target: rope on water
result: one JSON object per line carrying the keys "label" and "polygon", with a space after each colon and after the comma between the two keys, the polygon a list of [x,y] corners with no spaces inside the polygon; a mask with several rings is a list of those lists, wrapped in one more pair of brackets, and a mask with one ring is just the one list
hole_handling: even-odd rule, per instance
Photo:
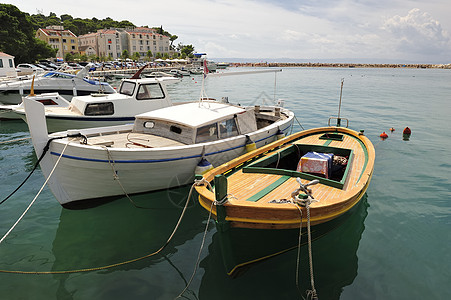
{"label": "rope on water", "polygon": [[1,201],[0,200],[0,205],[2,204],[18,191],[32,175],[47,152],[49,150],[50,144],[53,140],[57,139],[66,138],[63,136],[59,137],[50,138],[47,142],[46,146],[45,146],[41,155],[31,171],[18,187],[5,198]]}
{"label": "rope on water", "polygon": [[302,129],[303,130],[305,130],[302,125],[297,118],[295,114],[294,117],[298,124]]}
{"label": "rope on water", "polygon": [[51,171],[49,175],[42,186],[39,191],[26,209],[23,213],[14,224],[8,231],[0,240],[0,244],[3,242],[10,233],[23,218],[25,215],[29,210],[36,200],[51,177],[58,164],[59,163],[61,158],[69,143],[69,141],[68,141],[62,151],[57,161]]}
{"label": "rope on water", "polygon": [[[213,201],[210,208],[209,214],[205,228],[200,248],[198,254],[194,269],[192,274],[187,284],[180,294],[174,299],[176,299],[180,298],[186,291],[189,287],[193,280],[198,268],[202,251],[205,243],[206,237],[206,236],[211,218],[213,205],[215,205],[215,201]],[[206,183],[212,190],[211,184],[203,178],[200,180],[195,180],[195,182],[192,186],[190,190],[188,198],[190,198],[194,186],[199,185]]]}
{"label": "rope on water", "polygon": [[165,243],[158,250],[154,252],[141,257],[121,262],[104,266],[89,268],[72,270],[52,271],[29,271],[7,270],[0,270],[0,273],[26,274],[42,275],[43,274],[66,274],[88,272],[95,271],[104,270],[128,264],[142,260],[153,256],[160,253],[170,242],[178,229],[181,222],[187,209],[193,187],[198,183],[195,182],[191,188],[190,192],[190,196],[188,197],[184,207],[176,225],[175,226],[171,234]]}
{"label": "rope on water", "polygon": [[26,140],[31,139],[31,137],[25,137],[27,138],[12,139],[14,140],[1,141],[0,144],[12,143],[14,142]]}
{"label": "rope on water", "polygon": [[[293,202],[300,205],[305,207],[307,212],[307,230],[308,244],[309,260],[310,276],[311,286],[311,290],[307,290],[307,299],[318,299],[318,298],[314,283],[313,263],[312,252],[311,230],[310,221],[310,204],[313,202],[319,201],[313,198],[312,198],[310,194],[306,199],[301,199],[296,196],[293,200]],[[298,275],[299,269],[297,269],[296,280],[298,285]],[[301,229],[302,227],[302,210],[298,207],[301,213]],[[299,261],[300,250],[298,250],[298,265]],[[300,228],[299,244],[301,237],[301,230]],[[300,249],[300,245],[299,246]]]}

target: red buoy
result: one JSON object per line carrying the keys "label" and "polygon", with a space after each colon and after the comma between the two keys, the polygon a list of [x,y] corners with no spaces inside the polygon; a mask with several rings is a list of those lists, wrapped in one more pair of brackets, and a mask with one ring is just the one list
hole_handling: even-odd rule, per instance
{"label": "red buoy", "polygon": [[411,133],[411,129],[408,127],[407,127],[403,130],[403,134],[410,135]]}
{"label": "red buoy", "polygon": [[391,129],[390,127],[390,131],[393,132],[396,130],[392,127]]}
{"label": "red buoy", "polygon": [[381,135],[380,133],[380,138],[384,139],[388,138],[388,136],[384,131]]}

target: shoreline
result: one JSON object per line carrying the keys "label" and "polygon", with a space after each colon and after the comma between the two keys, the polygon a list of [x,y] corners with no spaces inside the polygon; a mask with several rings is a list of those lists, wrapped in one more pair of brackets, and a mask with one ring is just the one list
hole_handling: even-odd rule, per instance
{"label": "shoreline", "polygon": [[261,63],[230,63],[230,67],[312,67],[317,68],[321,67],[330,68],[406,68],[429,69],[451,69],[451,64],[379,64],[357,63],[270,63],[265,62]]}

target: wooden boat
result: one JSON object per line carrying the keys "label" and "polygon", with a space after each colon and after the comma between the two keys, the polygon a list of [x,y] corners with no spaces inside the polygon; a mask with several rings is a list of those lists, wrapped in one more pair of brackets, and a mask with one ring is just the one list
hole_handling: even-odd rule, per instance
{"label": "wooden boat", "polygon": [[[373,173],[375,153],[372,143],[364,134],[344,127],[329,126],[302,131],[296,133],[246,154],[209,171],[202,176],[197,176],[201,184],[196,187],[201,205],[215,217],[223,258],[227,273],[231,275],[242,266],[273,256],[297,246],[300,226],[305,227],[310,223],[313,238],[323,235],[339,224],[352,210],[364,195]],[[318,184],[307,187],[313,181]]]}

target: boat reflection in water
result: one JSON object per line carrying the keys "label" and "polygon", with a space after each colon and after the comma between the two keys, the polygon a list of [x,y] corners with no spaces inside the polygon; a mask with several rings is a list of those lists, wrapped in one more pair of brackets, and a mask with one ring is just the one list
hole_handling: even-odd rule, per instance
{"label": "boat reflection in water", "polygon": [[137,295],[139,289],[151,299],[156,299],[169,291],[163,291],[168,281],[173,281],[176,288],[172,289],[170,297],[174,298],[185,286],[190,275],[193,269],[195,258],[200,242],[195,240],[192,247],[192,256],[183,255],[186,267],[170,260],[174,255],[176,260],[181,254],[176,255],[185,244],[205,229],[205,214],[193,197],[190,202],[179,228],[171,241],[159,254],[129,263],[110,268],[95,270],[96,267],[107,266],[140,258],[158,251],[167,241],[178,221],[190,190],[190,186],[183,187],[133,196],[132,200],[138,206],[147,208],[137,208],[125,197],[86,209],[62,209],[59,224],[53,244],[52,251],[55,258],[51,271],[56,272],[88,269],[95,268],[89,272],[77,272],[64,274],[53,274],[53,278],[58,282],[57,299],[70,299],[74,293],[81,294],[80,286],[95,288],[99,293],[99,299],[119,299],[117,292],[129,295]]}
{"label": "boat reflection in water", "polygon": [[[296,287],[297,248],[266,260],[253,264],[241,269],[239,274],[232,278],[226,274],[222,260],[222,255],[219,245],[220,241],[216,232],[209,247],[209,255],[202,261],[200,266],[205,270],[199,292],[199,299],[212,299],[217,295],[221,295],[223,299],[235,297],[238,289],[240,293],[240,299],[298,299],[300,295]],[[362,235],[365,228],[364,223],[367,213],[368,204],[366,193],[359,203],[348,213],[340,217],[340,221],[334,229],[312,243],[313,265],[315,284],[319,299],[339,299],[344,287],[351,285],[357,275],[358,265],[358,259],[357,252]],[[304,244],[301,248],[299,275],[299,291],[305,291],[311,288],[310,283],[308,253],[308,247]],[[303,236],[303,241],[306,242],[307,238]]]}

